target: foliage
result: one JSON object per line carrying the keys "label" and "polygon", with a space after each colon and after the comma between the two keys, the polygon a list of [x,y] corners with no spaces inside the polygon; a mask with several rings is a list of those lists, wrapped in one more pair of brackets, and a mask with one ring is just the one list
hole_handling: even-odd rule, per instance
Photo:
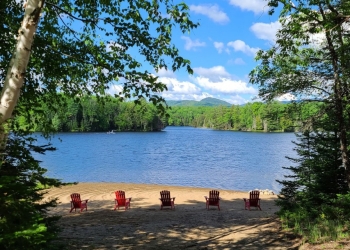
{"label": "foliage", "polygon": [[[326,108],[334,110],[335,114],[330,122],[338,125],[339,138],[342,163],[346,171],[347,181],[350,187],[350,164],[348,146],[350,126],[349,119],[349,102],[350,98],[349,85],[350,68],[349,63],[350,59],[348,51],[350,47],[349,38],[349,24],[350,6],[348,1],[325,1],[319,0],[315,1],[305,0],[292,1],[276,0],[269,0],[268,5],[272,14],[278,8],[281,26],[276,35],[277,39],[275,44],[271,49],[264,51],[259,51],[256,58],[260,63],[250,74],[250,82],[259,86],[259,96],[264,100],[271,100],[285,94],[294,95],[299,101],[321,101],[328,104]],[[320,110],[315,118],[322,116],[328,110]]]}
{"label": "foliage", "polygon": [[4,158],[0,170],[0,249],[49,249],[54,247],[51,243],[58,231],[55,223],[59,218],[47,215],[47,209],[56,206],[57,202],[56,199],[44,201],[43,196],[49,187],[57,187],[63,184],[59,181],[45,176],[46,170],[40,167],[39,162],[35,160],[32,153],[44,153],[48,150],[54,150],[49,145],[35,146],[32,138],[22,136],[13,134],[9,137]]}
{"label": "foliage", "polygon": [[336,219],[328,219],[323,210],[327,209],[330,211],[338,211],[339,213],[348,214],[349,210],[346,206],[341,209],[337,209],[337,203],[333,203],[329,205],[322,205],[320,208],[319,217],[310,219],[308,212],[301,208],[296,211],[289,212],[285,210],[283,214],[280,214],[282,223],[282,227],[286,230],[292,229],[294,233],[304,236],[303,241],[307,241],[311,243],[319,243],[339,240],[349,238],[350,235],[347,229],[350,225],[348,220],[340,220],[341,215]]}
{"label": "foliage", "polygon": [[255,102],[253,103],[248,103],[242,106],[237,105],[233,105],[230,107],[221,106],[215,107],[207,107],[177,106],[172,107],[168,112],[169,116],[167,120],[167,125],[185,126],[204,127],[223,130],[259,131],[282,131],[286,132],[291,131],[299,131],[303,129],[301,121],[307,121],[316,112],[320,111],[320,104],[316,102],[306,103],[285,104],[278,102],[260,103],[262,102]]}
{"label": "foliage", "polygon": [[278,202],[281,207],[280,215],[282,219],[286,220],[288,226],[293,228],[311,241],[327,241],[344,236],[344,230],[349,226],[348,219],[343,216],[349,214],[348,206],[341,206],[343,199],[347,200],[350,185],[349,136],[350,127],[349,118],[349,78],[350,74],[349,61],[349,24],[350,8],[349,1],[297,0],[298,1],[268,0],[271,14],[278,10],[281,26],[276,35],[277,41],[271,49],[264,51],[259,51],[256,58],[260,63],[250,74],[250,82],[259,86],[259,96],[264,100],[271,100],[285,94],[292,95],[301,101],[315,101],[324,103],[323,107],[315,112],[311,109],[311,119],[304,124],[307,129],[297,144],[298,159],[290,159],[298,165],[286,168],[292,172],[285,181],[280,181],[283,186]]}
{"label": "foliage", "polygon": [[[80,104],[76,101],[87,94],[96,96],[93,102],[107,96],[110,88],[117,91],[116,97],[120,100],[130,99],[139,105],[145,99],[153,103],[159,111],[164,113],[164,100],[157,95],[168,88],[151,72],[169,68],[174,71],[184,68],[188,73],[192,73],[189,61],[182,57],[172,42],[173,33],[177,31],[184,33],[189,32],[199,25],[190,20],[188,6],[183,3],[175,3],[171,0],[103,0],[91,1],[51,0],[46,2],[39,20],[33,46],[24,49],[32,51],[27,72],[19,72],[26,77],[19,102],[13,114],[16,118],[13,132],[40,130],[45,133],[68,129],[76,130],[80,128],[96,130],[108,128],[108,121],[101,106],[84,101]],[[57,180],[44,177],[45,172],[29,152],[48,149],[31,146],[26,139],[15,136],[9,138],[8,146],[0,168],[0,233],[0,248],[5,249],[49,249],[48,243],[54,236],[56,231],[52,226],[53,218],[47,217],[45,213],[47,208],[55,205],[55,201],[46,202],[42,200],[44,187],[61,185]],[[0,83],[3,90],[6,74],[12,72],[8,69],[16,42],[16,35],[23,19],[23,1],[13,0],[1,0],[0,5],[0,14],[2,21],[0,25],[1,40],[0,47]],[[139,126],[145,127],[149,117],[139,117],[140,122]],[[65,115],[69,115],[67,121],[61,122]],[[118,124],[129,129],[130,124]],[[82,113],[84,104],[88,113]],[[133,106],[133,110],[140,109]]]}
{"label": "foliage", "polygon": [[297,233],[304,235],[310,242],[336,240],[344,236],[343,232],[349,224],[348,217],[350,210],[346,204],[350,196],[349,190],[346,179],[345,170],[342,164],[339,146],[340,142],[338,128],[337,124],[332,124],[334,113],[330,110],[328,113],[313,124],[315,130],[311,132],[309,130],[297,135],[299,142],[295,142],[298,158],[288,158],[296,165],[284,168],[292,172],[282,180],[278,181],[282,186],[280,194],[276,203],[281,207],[279,214],[286,227],[291,227]]}
{"label": "foliage", "polygon": [[[134,100],[137,104],[143,99],[154,103],[159,111],[164,113],[164,100],[157,95],[166,89],[166,85],[160,82],[152,72],[163,69],[167,69],[175,71],[184,68],[188,73],[192,73],[189,61],[181,56],[179,51],[172,42],[173,32],[187,33],[199,25],[191,21],[189,15],[189,7],[185,4],[167,0],[148,1],[144,0],[127,0],[87,1],[53,0],[46,2],[40,20],[32,49],[24,85],[21,91],[20,103],[15,112],[25,117],[28,125],[35,126],[37,120],[45,121],[45,114],[42,109],[42,104],[46,105],[48,109],[54,111],[66,105],[66,99],[62,97],[61,93],[73,98],[94,94],[98,97],[107,95],[110,89],[116,91],[116,97],[121,100]],[[3,84],[16,40],[13,35],[17,33],[23,17],[23,11],[22,4],[14,0],[5,0],[0,2],[0,14],[3,20],[0,26],[1,39],[0,54],[0,82]],[[50,125],[43,127],[49,129]]]}
{"label": "foliage", "polygon": [[[112,97],[106,97],[98,101],[95,97],[89,96],[84,96],[79,102],[75,102],[73,98],[66,98],[67,106],[62,107],[56,111],[52,111],[44,104],[42,110],[45,115],[45,122],[37,121],[32,131],[45,131],[44,125],[51,126],[50,131],[61,132],[83,132],[120,131],[159,131],[163,129],[165,121],[159,114],[156,107],[152,104],[143,100],[137,105],[133,102],[121,102]],[[26,119],[19,115],[16,120],[19,128],[26,130]]]}

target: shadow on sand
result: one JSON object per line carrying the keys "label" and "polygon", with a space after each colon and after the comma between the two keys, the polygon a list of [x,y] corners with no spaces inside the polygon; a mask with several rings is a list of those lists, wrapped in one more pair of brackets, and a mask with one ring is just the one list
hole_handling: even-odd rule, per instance
{"label": "shadow on sand", "polygon": [[250,250],[259,249],[299,249],[300,239],[281,230],[279,222],[272,208],[274,200],[265,200],[262,206],[263,211],[251,210],[253,211],[244,210],[243,199],[225,200],[221,202],[221,212],[216,207],[212,207],[209,211],[205,209],[205,201],[189,200],[184,204],[176,204],[176,210],[165,209],[161,210],[159,204],[143,206],[143,198],[132,200],[131,209],[114,211],[114,202],[102,200],[89,202],[88,211],[69,213],[70,203],[63,203],[53,212],[62,216],[59,223],[63,230],[59,235],[58,243],[63,245],[68,249],[245,249]]}

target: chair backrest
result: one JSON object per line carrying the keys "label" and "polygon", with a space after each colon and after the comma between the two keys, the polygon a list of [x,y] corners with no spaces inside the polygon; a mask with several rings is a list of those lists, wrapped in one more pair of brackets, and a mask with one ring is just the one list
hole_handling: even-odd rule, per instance
{"label": "chair backrest", "polygon": [[160,196],[161,196],[160,200],[161,200],[163,205],[166,206],[171,206],[171,202],[170,191],[164,190],[160,192]]}
{"label": "chair backrest", "polygon": [[250,205],[253,206],[257,206],[259,199],[260,192],[258,190],[254,190],[250,192],[250,199],[249,197]]}
{"label": "chair backrest", "polygon": [[72,194],[71,195],[71,199],[74,206],[74,207],[79,208],[80,208],[81,204],[81,200],[80,195],[79,193],[74,193]]}
{"label": "chair backrest", "polygon": [[125,192],[120,190],[119,190],[115,192],[116,198],[119,206],[121,206],[125,205],[126,200],[125,196]]}
{"label": "chair backrest", "polygon": [[211,190],[209,193],[209,204],[214,204],[218,203],[219,199],[220,201],[219,195],[219,191],[215,190]]}

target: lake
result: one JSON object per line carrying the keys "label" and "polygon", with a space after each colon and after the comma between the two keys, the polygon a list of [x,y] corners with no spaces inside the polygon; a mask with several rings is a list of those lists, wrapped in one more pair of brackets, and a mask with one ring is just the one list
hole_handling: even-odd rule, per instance
{"label": "lake", "polygon": [[[228,131],[221,131],[188,127],[167,127],[163,132],[117,132],[113,134],[101,133],[59,133],[50,141],[58,150],[42,155],[36,155],[36,159],[43,161],[41,166],[48,169],[47,176],[57,178],[67,182],[119,182],[201,187],[232,190],[247,191],[253,189],[268,189],[278,193],[281,187],[275,180],[283,179],[283,175],[289,173],[281,167],[293,164],[284,156],[296,156],[292,141],[296,139],[294,133],[263,133]],[[45,142],[43,138],[39,138],[39,144]]]}

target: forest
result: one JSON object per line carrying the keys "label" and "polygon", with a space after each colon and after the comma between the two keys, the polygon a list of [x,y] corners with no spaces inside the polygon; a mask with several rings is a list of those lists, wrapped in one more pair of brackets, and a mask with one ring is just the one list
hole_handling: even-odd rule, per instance
{"label": "forest", "polygon": [[308,120],[314,114],[322,107],[322,104],[318,102],[300,103],[283,103],[276,101],[266,103],[258,102],[248,103],[244,105],[233,105],[230,107],[223,106],[209,107],[173,107],[168,110],[169,117],[167,119],[167,125],[201,127],[222,130],[250,131],[273,132],[297,132],[302,130],[302,121]]}
{"label": "forest", "polygon": [[[302,103],[283,103],[276,101],[266,103],[258,102],[248,103],[244,105],[220,106],[175,106],[167,108],[166,115],[161,115],[153,104],[144,100],[137,104],[131,101],[127,102],[120,102],[117,98],[111,97],[107,97],[99,101],[95,97],[87,96],[82,98],[79,102],[72,98],[67,100],[67,106],[58,108],[54,111],[44,108],[43,111],[47,120],[45,124],[51,124],[53,130],[57,132],[94,132],[117,131],[159,131],[163,129],[167,126],[187,126],[225,130],[248,131],[275,132],[297,132],[301,130],[302,121],[306,120],[319,111],[322,104],[318,102]],[[35,131],[39,132],[43,131],[42,122],[38,122],[35,127]],[[23,120],[22,125],[26,124],[24,117],[19,116],[19,120]]]}

